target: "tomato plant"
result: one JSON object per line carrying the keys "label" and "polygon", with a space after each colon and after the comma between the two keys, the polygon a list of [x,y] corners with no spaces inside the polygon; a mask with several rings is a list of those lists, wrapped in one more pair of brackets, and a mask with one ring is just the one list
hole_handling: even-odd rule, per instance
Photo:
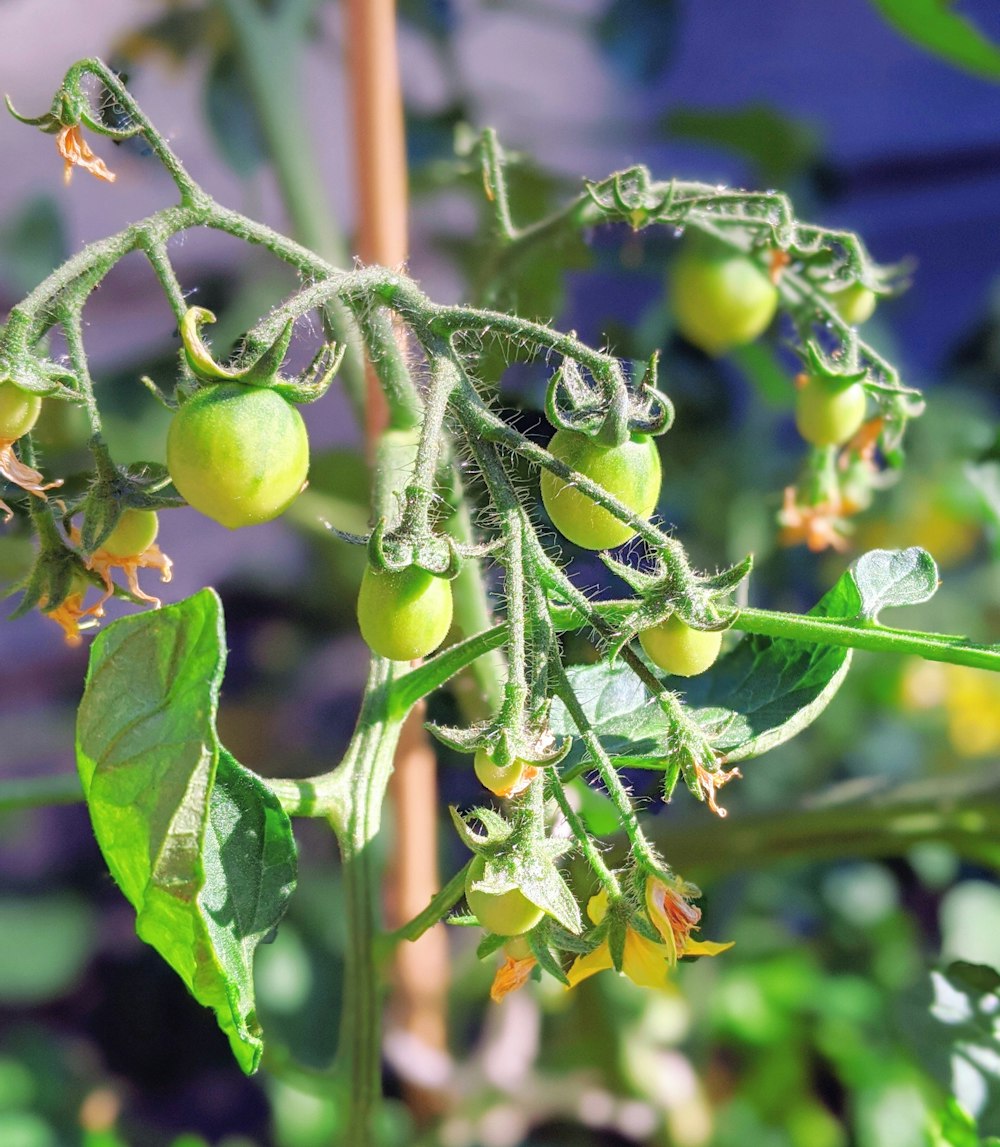
{"label": "tomato plant", "polygon": [[408,661],[427,656],[444,641],[452,622],[452,590],[449,582],[414,566],[398,571],[379,571],[368,565],[363,576],[357,604],[357,613],[361,636],[374,652],[395,661]]}
{"label": "tomato plant", "polygon": [[[661,466],[655,441],[647,435],[634,435],[620,446],[605,446],[584,434],[562,428],[554,434],[549,444],[549,451],[555,457],[602,487],[638,517],[648,517],[656,508],[661,490]],[[541,477],[541,496],[546,510],[555,526],[568,540],[585,549],[600,550],[619,546],[635,535],[635,529],[561,477],[547,471]]]}
{"label": "tomato plant", "polygon": [[681,250],[672,262],[669,277],[671,307],[679,332],[691,343],[713,356],[753,341],[768,328],[776,313],[779,296],[778,289],[757,261],[746,253],[702,236],[685,238]]}
{"label": "tomato plant", "polygon": [[722,632],[700,630],[690,627],[675,614],[661,623],[639,631],[639,641],[644,651],[653,663],[666,672],[678,676],[689,677],[703,673],[713,665],[721,652]]}
{"label": "tomato plant", "polygon": [[858,431],[865,419],[867,404],[864,388],[855,381],[843,387],[818,376],[807,376],[796,393],[795,418],[797,427],[804,440],[816,446],[841,445]]}
{"label": "tomato plant", "polygon": [[[803,732],[836,697],[858,649],[951,665],[973,674],[1000,670],[996,644],[885,624],[883,610],[927,602],[940,583],[933,556],[917,546],[859,554],[809,612],[753,606],[746,581],[753,561],[684,514],[699,501],[721,522],[750,504],[727,502],[728,456],[708,476],[693,465],[677,526],[659,522],[660,437],[673,427],[675,412],[647,331],[622,354],[516,310],[519,268],[542,265],[594,227],[687,234],[669,272],[678,330],[712,355],[757,337],[781,308],[788,349],[813,370],[798,398],[799,428],[821,451],[809,451],[803,479],[786,487],[778,540],[837,549],[846,543],[840,520],[903,464],[902,435],[924,401],[858,332],[869,283],[890,294],[904,272],[878,266],[854,234],[800,220],[786,196],[655,177],[642,166],[616,172],[520,227],[511,217],[507,157],[489,129],[460,158],[485,185],[480,283],[472,303],[438,304],[392,260],[335,260],[219,204],[191,177],[115,71],[96,60],[73,65],[37,126],[54,138],[62,162],[110,179],[83,132],[149,149],[171,176],[180,200],[78,252],[31,291],[0,330],[0,363],[33,394],[0,390],[0,411],[14,437],[0,440],[0,472],[18,498],[8,513],[32,548],[18,612],[41,608],[78,645],[116,592],[134,609],[96,636],[76,723],[77,786],[108,868],[135,912],[137,929],[216,1019],[240,1068],[249,1075],[265,1064],[279,1087],[315,1089],[334,1112],[343,1143],[372,1144],[384,1122],[379,1034],[385,967],[439,922],[472,923],[453,911],[463,898],[484,929],[479,956],[505,955],[490,995],[517,990],[537,971],[569,987],[597,972],[620,972],[638,985],[662,988],[684,958],[723,956],[730,944],[700,939],[699,891],[672,865],[741,863],[752,851],[801,847],[817,822],[782,793],[781,822],[724,836],[710,818],[664,824],[645,815],[656,791],[667,802],[681,789],[721,819],[719,792],[747,763]],[[352,545],[365,566],[357,599],[357,629],[337,650],[368,665],[352,733],[318,749],[314,775],[256,775],[222,744],[217,725],[228,645],[220,596],[210,587],[162,605],[137,584],[140,570],[172,571],[156,541],[159,518],[181,499],[231,529],[273,519],[298,495],[309,472],[309,440],[296,404],[321,399],[335,380],[365,428],[373,466],[351,520],[340,521],[343,468],[295,517],[321,573],[317,595],[280,594],[311,623],[337,595],[326,548]],[[253,953],[278,927],[296,892],[295,820],[310,817],[333,834],[339,854],[336,928],[341,1019],[337,1060],[329,1072],[296,1065],[290,1044],[266,1059]],[[144,380],[174,415],[165,436],[166,462],[116,458],[105,429],[105,393],[90,373],[86,301],[123,258],[147,260],[183,343],[172,385]],[[382,815],[398,747],[426,730],[466,760],[490,792],[505,799],[450,809],[455,833],[473,857],[389,924],[381,920]],[[217,363],[199,334],[212,312],[186,304],[191,290],[172,260],[186,235],[209,229],[265,251],[282,265],[284,298],[267,300],[226,364]],[[63,499],[49,499],[40,469],[51,463],[30,431],[40,396],[78,408],[87,432]],[[545,411],[557,429],[545,446],[497,401],[497,353],[547,372]],[[937,819],[935,805],[881,847],[912,847],[912,827],[951,848],[957,835],[982,862],[989,820]],[[874,834],[868,806],[855,817],[820,819],[820,850],[838,830],[853,844]],[[400,771],[399,827],[415,801],[435,792],[433,775]],[[557,532],[585,550],[627,549],[580,562],[553,545],[535,491]],[[765,537],[762,562],[772,561],[773,521],[747,512]],[[291,377],[289,364],[312,339],[313,362]],[[795,980],[808,1007],[816,1000],[812,970]],[[25,805],[24,789],[10,786],[0,812]],[[703,678],[678,690],[650,665],[673,675]],[[690,408],[677,407],[678,430],[690,433]],[[796,942],[774,925],[780,956]],[[85,594],[103,583],[104,597],[85,609]],[[231,708],[220,727],[240,730]],[[834,1005],[859,1011],[853,994]]]}
{"label": "tomato plant", "polygon": [[270,388],[238,383],[215,383],[201,389],[180,407],[169,426],[167,441],[167,463],[171,478],[181,495],[197,510],[230,529],[262,523],[279,516],[302,490],[309,469],[309,447],[305,424],[294,406]]}

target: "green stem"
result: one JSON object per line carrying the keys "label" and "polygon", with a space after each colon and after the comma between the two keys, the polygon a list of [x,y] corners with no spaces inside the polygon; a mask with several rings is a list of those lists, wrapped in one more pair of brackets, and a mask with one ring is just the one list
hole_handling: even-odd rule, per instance
{"label": "green stem", "polygon": [[554,797],[569,825],[575,841],[601,884],[613,899],[621,896],[620,884],[615,874],[608,868],[594,842],[578,814],[571,804],[563,782],[554,770],[550,770],[546,777],[546,783],[549,791]]}
{"label": "green stem", "polygon": [[380,865],[374,844],[381,822],[381,810],[404,717],[393,714],[389,701],[393,670],[392,663],[374,656],[351,747],[331,778],[341,794],[337,809],[330,818],[340,849],[345,897],[345,933],[347,940],[338,1064],[349,1087],[348,1125],[344,1147],[368,1147],[375,1139],[375,1120],[381,1096],[381,990],[376,957],[376,922],[379,915]]}
{"label": "green stem", "polygon": [[[254,0],[218,0],[228,18],[256,115],[294,235],[306,247],[337,267],[349,266],[349,253],[334,220],[326,193],[326,183],[316,161],[317,150],[308,130],[298,79],[302,68],[303,22],[281,13],[269,16]],[[340,372],[359,424],[364,420],[364,368],[357,340],[352,334],[348,312],[339,300],[332,299],[323,310],[331,338],[347,346],[347,353]]]}
{"label": "green stem", "polygon": [[789,614],[746,607],[740,611],[733,628],[746,632],[766,636],[880,652],[918,655],[928,660],[968,666],[987,670],[1000,671],[1000,647],[971,643],[965,638],[892,629],[872,622]]}
{"label": "green stem", "polygon": [[662,871],[664,865],[643,832],[631,800],[619,776],[592,727],[561,665],[553,674],[556,693],[563,702],[587,749],[591,763],[598,773],[608,795],[615,807],[619,820],[627,835],[637,862],[652,870]]}
{"label": "green stem", "polygon": [[0,782],[0,813],[26,808],[79,803],[83,801],[84,797],[80,780],[76,773],[52,776],[18,779],[6,779]]}
{"label": "green stem", "polygon": [[388,949],[403,941],[415,941],[445,916],[464,895],[466,873],[472,862],[470,861],[458,871],[432,899],[426,908],[397,930],[383,935],[380,939],[380,947]]}

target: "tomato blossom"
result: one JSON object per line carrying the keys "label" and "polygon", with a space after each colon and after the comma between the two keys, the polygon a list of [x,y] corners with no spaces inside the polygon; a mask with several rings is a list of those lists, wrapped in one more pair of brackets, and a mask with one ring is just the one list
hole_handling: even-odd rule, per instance
{"label": "tomato blossom", "polygon": [[[61,479],[43,485],[43,475],[18,459],[13,450],[14,440],[0,439],[0,476],[20,488],[45,500],[45,491],[62,485]],[[0,509],[5,521],[10,521],[14,514],[7,504],[0,499]]]}
{"label": "tomato blossom", "polygon": [[[626,930],[622,972],[639,986],[657,989],[667,988],[670,974],[682,956],[714,956],[730,948],[733,944],[693,940],[690,933],[697,931],[702,912],[689,901],[699,895],[697,887],[675,878],[669,882],[649,876],[646,883],[645,899],[647,914],[661,939],[652,940],[631,927]],[[606,937],[593,951],[577,958],[567,973],[571,987],[599,971],[614,968],[609,943]],[[603,889],[590,899],[587,908],[588,915],[595,924],[600,924],[607,912],[608,894]]]}
{"label": "tomato blossom", "polygon": [[57,148],[65,163],[64,174],[64,181],[67,185],[71,181],[74,167],[79,166],[105,182],[114,182],[116,178],[115,174],[109,170],[103,160],[96,156],[83,137],[79,124],[62,127],[56,135]]}

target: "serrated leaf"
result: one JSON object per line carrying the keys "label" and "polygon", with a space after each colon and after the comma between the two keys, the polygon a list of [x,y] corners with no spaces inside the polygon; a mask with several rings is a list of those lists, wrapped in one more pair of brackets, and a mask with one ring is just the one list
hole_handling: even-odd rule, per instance
{"label": "serrated leaf", "polygon": [[221,604],[213,591],[207,589],[175,605],[115,622],[95,640],[77,724],[77,761],[95,834],[113,877],[137,911],[137,932],[176,970],[199,1003],[212,1007],[242,1069],[250,1074],[259,1064],[263,1045],[254,1003],[252,964],[254,950],[279,922],[295,883],[295,848],[289,821],[270,789],[220,746],[214,725],[226,651]]}
{"label": "serrated leaf", "polygon": [[851,571],[860,597],[860,607],[857,614],[869,620],[877,620],[878,613],[885,607],[919,604],[931,599],[939,585],[937,566],[930,554],[916,546],[905,550],[873,550],[861,556],[854,564]]}

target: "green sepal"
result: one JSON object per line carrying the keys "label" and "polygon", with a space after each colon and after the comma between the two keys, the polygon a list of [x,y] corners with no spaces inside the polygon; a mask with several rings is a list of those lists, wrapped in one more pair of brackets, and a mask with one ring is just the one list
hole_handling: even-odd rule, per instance
{"label": "green sepal", "polygon": [[477,959],[482,960],[487,959],[501,949],[510,937],[487,932],[484,934],[477,947],[476,952]]}
{"label": "green sepal", "polygon": [[100,472],[83,498],[67,504],[64,516],[67,520],[82,510],[83,516],[80,531],[80,549],[86,555],[92,554],[111,533],[123,513],[128,509],[157,510],[185,505],[184,500],[175,495],[161,492],[170,486],[171,478],[165,467],[157,463],[135,463],[124,467],[114,466],[104,472]]}
{"label": "green sepal", "polygon": [[570,935],[549,916],[543,918],[542,922],[527,935],[532,952],[541,969],[551,975],[565,986],[569,987],[569,981],[561,962],[555,953],[560,947],[559,938]]}
{"label": "green sepal", "polygon": [[[455,806],[449,806],[449,812],[456,830],[463,841],[472,851],[478,854],[497,847],[508,841],[514,830],[513,825],[493,809],[483,806],[472,809],[468,814],[461,814]],[[467,822],[471,819],[478,820],[486,832],[478,834]]]}
{"label": "green sepal", "polygon": [[205,308],[196,306],[187,309],[178,328],[183,345],[184,355],[191,372],[199,379],[206,382],[243,380],[243,372],[233,371],[218,364],[200,334],[201,327],[206,324],[211,324],[217,321],[214,313]]}
{"label": "green sepal", "polygon": [[809,340],[804,346],[806,367],[812,377],[819,380],[833,392],[845,389],[853,384],[864,382],[868,376],[868,371],[864,369],[845,369],[844,362],[831,360],[814,340]]}

